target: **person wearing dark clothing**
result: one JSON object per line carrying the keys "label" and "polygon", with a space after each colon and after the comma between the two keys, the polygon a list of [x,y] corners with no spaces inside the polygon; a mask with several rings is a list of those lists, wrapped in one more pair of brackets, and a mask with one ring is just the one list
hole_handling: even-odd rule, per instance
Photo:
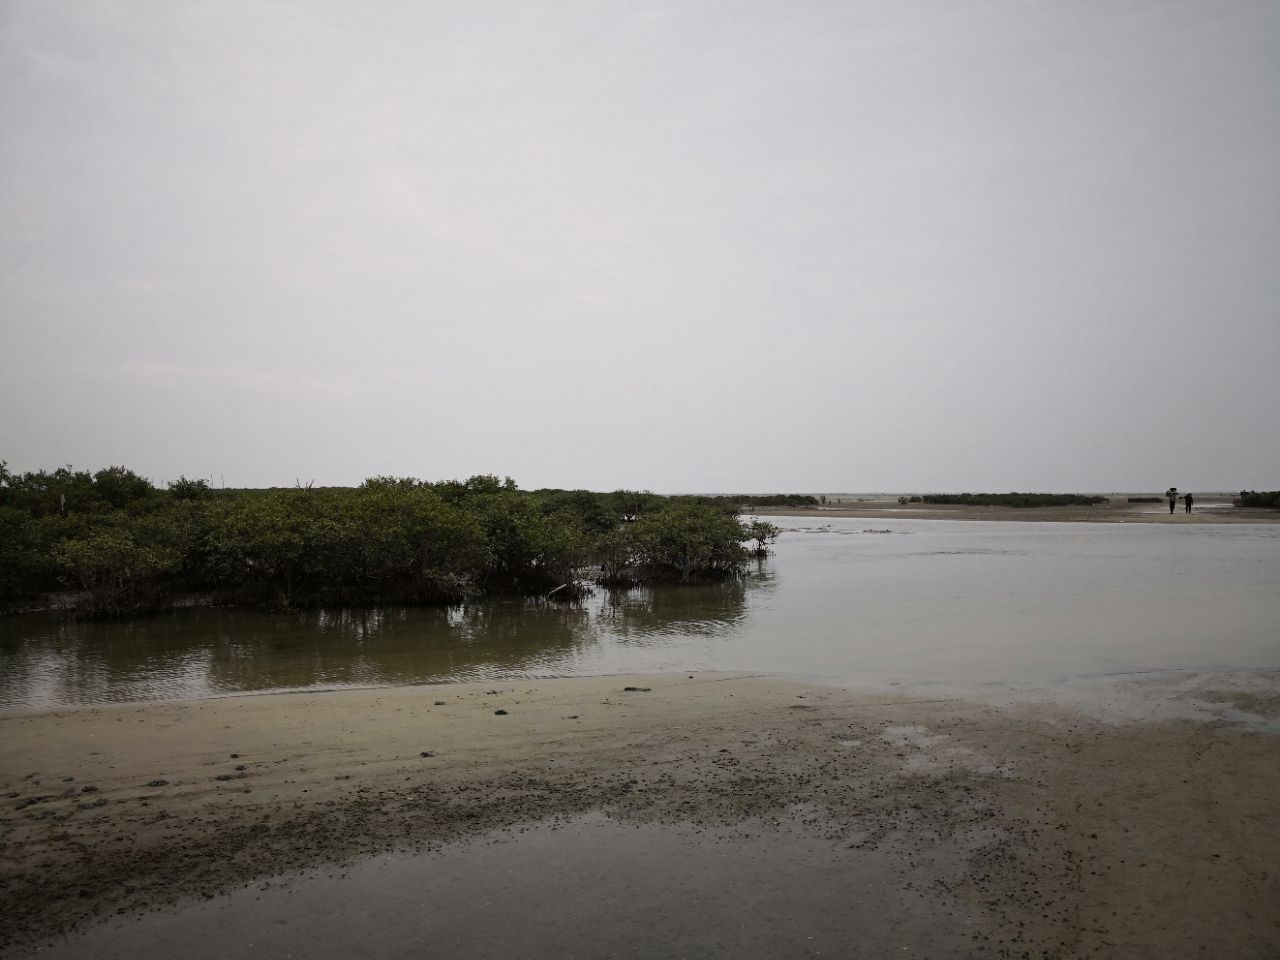
{"label": "person wearing dark clothing", "polygon": [[1185,510],[1186,514],[1191,514],[1194,500],[1192,493],[1187,493],[1184,498],[1185,502]]}

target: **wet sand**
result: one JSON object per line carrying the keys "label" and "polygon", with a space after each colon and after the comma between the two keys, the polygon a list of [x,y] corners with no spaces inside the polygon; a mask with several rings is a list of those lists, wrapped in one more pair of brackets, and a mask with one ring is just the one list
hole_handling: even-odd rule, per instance
{"label": "wet sand", "polygon": [[0,928],[7,957],[221,956],[253,944],[263,955],[346,956],[363,944],[381,956],[739,956],[753,942],[769,956],[999,956],[1254,957],[1280,953],[1280,809],[1280,678],[1273,674],[1108,684],[1072,699],[994,702],[916,693],[851,691],[760,677],[681,674],[362,690],[94,708],[0,716]]}
{"label": "wet sand", "polygon": [[1232,508],[1230,495],[1204,495],[1197,497],[1192,514],[1186,514],[1180,501],[1173,515],[1168,512],[1167,503],[1127,503],[1127,496],[1112,496],[1108,502],[1091,506],[1020,508],[997,506],[983,507],[918,503],[899,504],[896,497],[856,499],[841,495],[841,502],[808,508],[788,508],[764,507],[748,512],[752,515],[818,518],[823,517],[843,517],[888,520],[911,519],[982,520],[986,521],[1172,523],[1205,524],[1280,523],[1280,510]]}

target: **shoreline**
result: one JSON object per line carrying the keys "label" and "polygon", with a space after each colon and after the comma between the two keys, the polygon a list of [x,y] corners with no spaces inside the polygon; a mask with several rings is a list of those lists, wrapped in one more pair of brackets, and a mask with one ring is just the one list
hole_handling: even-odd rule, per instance
{"label": "shoreline", "polygon": [[[1067,956],[1121,950],[1127,956],[1168,956],[1202,945],[1219,957],[1276,951],[1280,930],[1268,911],[1280,896],[1274,861],[1280,853],[1280,739],[1246,723],[1101,718],[1064,703],[986,703],[963,697],[856,691],[771,677],[725,674],[661,674],[268,694],[208,700],[87,707],[0,716],[1,909],[4,957],[25,957],[43,943],[73,955],[115,928],[104,918],[175,917],[197,902],[270,878],[301,884],[300,872],[404,849],[448,850],[458,843],[554,819],[600,813],[624,825],[755,825],[752,830],[800,832],[854,860],[902,866],[932,849],[967,849],[958,866],[913,879],[924,897],[974,910],[992,950],[1040,950]],[[1280,719],[1280,678],[1271,672],[1252,688],[1207,685],[1209,693],[1254,718]],[[67,942],[58,937],[76,928],[88,932]],[[1167,682],[1155,695],[1176,697]]]}
{"label": "shoreline", "polygon": [[1280,511],[1261,509],[1231,507],[1231,497],[1205,495],[1197,498],[1192,514],[1186,514],[1180,502],[1174,514],[1169,514],[1166,507],[1156,504],[1131,504],[1123,497],[1113,497],[1106,503],[1089,506],[1039,507],[973,506],[952,504],[898,503],[896,497],[874,498],[842,498],[842,503],[803,508],[767,507],[744,511],[744,516],[811,518],[833,517],[884,520],[900,519],[973,521],[1194,524],[1280,524]]}
{"label": "shoreline", "polygon": [[[1204,495],[1196,503],[1195,512],[1186,515],[1180,506],[1173,515],[1150,504],[1131,504],[1121,497],[1114,497],[1107,503],[1092,506],[1038,507],[1026,508],[915,503],[901,506],[895,497],[846,498],[844,502],[813,507],[763,507],[741,510],[741,517],[779,518],[821,520],[832,518],[860,519],[887,522],[895,520],[937,520],[952,521],[1177,524],[1201,525],[1280,524],[1280,510],[1230,507],[1231,497],[1223,495]],[[78,591],[61,591],[0,606],[0,617],[74,610],[83,593]],[[220,606],[255,608],[261,604],[219,603],[216,592],[195,591],[167,605],[126,615],[141,616],[193,606]]]}

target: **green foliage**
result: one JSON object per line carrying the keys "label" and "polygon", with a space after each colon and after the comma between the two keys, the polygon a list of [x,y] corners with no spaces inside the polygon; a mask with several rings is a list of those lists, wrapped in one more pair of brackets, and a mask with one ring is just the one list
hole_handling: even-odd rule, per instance
{"label": "green foliage", "polygon": [[6,470],[0,490],[0,505],[11,506],[38,517],[62,513],[92,513],[101,510],[101,504],[96,495],[92,475],[85,471],[75,471],[69,466],[50,472],[43,471],[12,475]]}
{"label": "green foliage", "polygon": [[505,492],[514,493],[519,489],[510,477],[500,480],[494,475],[476,475],[465,481],[446,481],[431,485],[442,499],[450,503],[465,503],[477,498],[491,497]]}
{"label": "green foliage", "polygon": [[619,525],[596,537],[593,551],[602,570],[602,582],[611,585],[623,585],[633,583],[637,578],[637,568],[641,559],[640,546],[632,523]]}
{"label": "green foliage", "polygon": [[361,489],[389,489],[412,490],[423,486],[422,481],[407,477],[378,476],[365,479],[361,485]]}
{"label": "green foliage", "polygon": [[826,503],[827,499],[824,495],[820,500],[810,495],[776,493],[765,495],[740,495],[732,498],[745,509],[751,509],[770,506],[789,507],[808,507]]}
{"label": "green foliage", "polygon": [[641,517],[634,525],[634,536],[642,566],[653,578],[689,582],[734,576],[741,571],[749,555],[741,542],[748,536],[737,517],[703,503],[675,503],[667,510]]}
{"label": "green foliage", "polygon": [[208,497],[210,490],[208,482],[202,478],[191,480],[181,475],[178,480],[170,483],[168,489],[171,496],[176,500],[202,500]]}
{"label": "green foliage", "polygon": [[481,525],[455,506],[446,503],[427,487],[392,483],[368,483],[356,490],[283,490],[245,496],[221,507],[211,526],[211,567],[218,582],[244,588],[281,607],[323,599],[350,602],[393,600],[412,602],[451,598],[463,594],[488,568],[490,555]]}
{"label": "green foliage", "polygon": [[620,521],[630,522],[644,515],[661,509],[669,502],[667,498],[645,491],[635,491],[620,489],[608,494],[600,495],[610,514]]}
{"label": "green foliage", "polygon": [[42,549],[36,520],[23,510],[9,506],[0,506],[0,599],[20,600],[32,597],[54,578],[54,565],[46,549]]}
{"label": "green foliage", "polygon": [[1280,491],[1269,491],[1265,492],[1251,491],[1241,491],[1239,497],[1233,501],[1237,506],[1246,507],[1280,509]]}
{"label": "green foliage", "polygon": [[157,491],[150,481],[123,467],[107,467],[92,475],[87,471],[77,471],[69,466],[49,472],[43,471],[13,474],[0,463],[0,505],[15,507],[37,517],[73,513],[104,513],[132,506],[151,497]]}
{"label": "green foliage", "polygon": [[598,534],[612,529],[622,518],[623,512],[606,498],[586,490],[538,490],[531,495],[544,513],[549,516],[558,516],[566,521],[578,524],[589,534]]}
{"label": "green foliage", "polygon": [[782,532],[776,525],[757,519],[752,520],[746,525],[745,532],[748,540],[754,541],[755,545],[751,552],[755,557],[762,557],[767,556],[769,552],[768,548],[771,543],[775,542]]}
{"label": "green foliage", "polygon": [[53,549],[53,557],[59,566],[73,576],[88,595],[91,613],[99,615],[129,612],[154,606],[163,588],[165,576],[177,570],[181,562],[181,553],[164,542],[163,530],[147,519],[131,518],[121,513],[113,515],[85,537],[64,540]]}
{"label": "green foliage", "polygon": [[399,483],[388,485],[367,485],[352,494],[342,491],[326,495],[327,509],[341,522],[336,535],[330,541],[331,583],[357,583],[361,593],[377,597],[391,596],[404,601],[422,601],[455,597],[466,593],[488,567],[491,555],[481,524],[458,506],[444,502],[429,486]]}
{"label": "green foliage", "polygon": [[511,479],[487,475],[437,483],[394,477],[371,477],[358,488],[211,489],[204,480],[181,477],[162,492],[125,467],[111,467],[93,474],[68,468],[15,475],[0,462],[0,606],[10,606],[61,590],[76,590],[87,614],[107,615],[159,608],[179,594],[211,590],[224,601],[287,607],[320,603],[439,602],[487,592],[538,593],[580,578],[587,564],[598,564],[605,582],[632,582],[645,578],[687,581],[734,577],[752,553],[763,554],[778,531],[760,520],[745,528],[738,518],[736,498],[659,496],[648,492],[521,491]]}
{"label": "green foliage", "polygon": [[304,499],[285,492],[273,491],[265,495],[244,497],[227,504],[214,516],[210,538],[210,568],[215,580],[233,585],[258,584],[287,605],[292,594],[294,581],[308,536],[315,538],[321,531],[310,529]]}
{"label": "green foliage", "polygon": [[502,485],[479,484],[468,493],[464,502],[466,510],[474,516],[484,530],[491,555],[490,564],[484,575],[484,585],[492,589],[528,592],[540,590],[572,579],[574,568],[586,561],[587,538],[579,525],[567,521],[564,515],[547,516],[530,495],[520,493],[509,480]]}
{"label": "green foliage", "polygon": [[122,466],[113,466],[98,471],[93,477],[94,492],[100,502],[113,509],[123,508],[136,501],[143,500],[155,492],[156,488],[145,478],[141,477]]}
{"label": "green foliage", "polygon": [[979,494],[936,494],[926,495],[921,498],[911,497],[909,502],[915,502],[920,498],[924,503],[975,506],[1003,506],[1021,508],[1071,506],[1089,506],[1106,502],[1108,497],[1073,494],[1039,494],[1014,492],[1002,494],[983,493]]}

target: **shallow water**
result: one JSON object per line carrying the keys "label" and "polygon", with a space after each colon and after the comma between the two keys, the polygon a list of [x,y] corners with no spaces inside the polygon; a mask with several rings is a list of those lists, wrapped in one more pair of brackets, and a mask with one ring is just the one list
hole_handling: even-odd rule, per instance
{"label": "shallow water", "polygon": [[846,841],[766,824],[714,829],[687,824],[623,823],[597,813],[499,832],[431,854],[399,853],[278,878],[211,901],[96,926],[41,953],[62,960],[181,956],[194,960],[242,955],[274,957],[431,956],[466,958],[683,957],[972,956],[972,933],[983,914],[940,889],[937,878],[953,882],[981,836],[927,846],[893,835],[876,850],[855,849]]}
{"label": "shallow water", "polygon": [[122,622],[86,623],[51,615],[0,618],[0,708],[212,696],[266,690],[665,671],[746,670],[857,683],[1056,683],[1083,677],[1163,671],[1224,671],[1280,668],[1280,526],[1016,523],[814,517],[787,520],[775,553],[739,584],[604,591],[572,606],[535,601],[495,601],[448,608],[392,608],[276,614],[200,608]]}

